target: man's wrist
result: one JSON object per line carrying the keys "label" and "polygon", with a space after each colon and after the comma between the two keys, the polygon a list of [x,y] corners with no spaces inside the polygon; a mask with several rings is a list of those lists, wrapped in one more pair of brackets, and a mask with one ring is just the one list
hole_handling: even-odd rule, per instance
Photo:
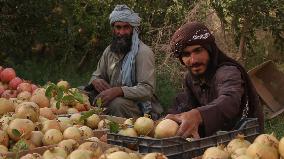
{"label": "man's wrist", "polygon": [[121,87],[114,87],[115,89],[116,94],[117,92],[117,97],[123,97],[124,95],[124,94]]}
{"label": "man's wrist", "polygon": [[192,111],[194,111],[196,115],[196,117],[198,118],[198,122],[199,120],[201,124],[203,121],[201,114],[198,109],[192,109]]}

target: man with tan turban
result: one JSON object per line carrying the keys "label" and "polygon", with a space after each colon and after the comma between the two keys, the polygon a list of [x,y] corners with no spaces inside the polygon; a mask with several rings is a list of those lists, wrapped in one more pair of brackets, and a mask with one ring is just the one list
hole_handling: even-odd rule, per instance
{"label": "man with tan turban", "polygon": [[154,63],[155,63],[153,51],[139,39],[139,29],[141,18],[135,12],[125,5],[117,5],[109,17],[111,26],[112,26],[113,38],[112,42],[105,50],[98,63],[96,71],[93,73],[89,83],[95,90],[96,99],[101,98],[104,106],[106,109],[106,114],[128,118],[141,116],[145,113],[152,115],[154,118],[158,118],[159,114],[162,112],[162,108],[154,95],[155,87],[155,70]]}
{"label": "man with tan turban", "polygon": [[181,124],[177,134],[186,137],[192,136],[196,138],[200,137],[209,136],[220,130],[231,130],[236,128],[248,117],[258,118],[260,123],[260,127],[263,131],[263,115],[262,108],[259,102],[258,96],[250,79],[244,68],[234,60],[225,55],[216,45],[214,37],[206,26],[201,23],[195,22],[185,24],[178,29],[173,36],[171,42],[172,53],[180,60],[180,62],[188,68],[188,72],[185,79],[186,89],[186,93],[178,97],[177,100],[186,99],[188,100],[184,103],[180,102],[176,106],[169,110],[170,114],[166,117],[175,120]]}

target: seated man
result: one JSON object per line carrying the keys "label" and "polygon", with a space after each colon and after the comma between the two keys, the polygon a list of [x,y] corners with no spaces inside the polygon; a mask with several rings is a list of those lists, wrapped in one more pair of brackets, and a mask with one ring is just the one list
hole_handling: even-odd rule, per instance
{"label": "seated man", "polygon": [[[263,116],[262,107],[260,104],[258,96],[250,79],[244,68],[234,60],[226,56],[216,45],[214,37],[206,26],[200,23],[195,22],[184,25],[176,31],[171,40],[171,47],[174,54],[180,61],[184,65],[189,69],[185,79],[186,92],[179,95],[176,99],[176,106],[169,110],[170,114],[165,117],[176,121],[181,124],[177,134],[184,137],[194,136],[195,138],[207,136],[214,134],[217,130],[231,130],[238,126],[246,117],[251,117],[258,118],[262,131],[263,129]],[[183,99],[187,99],[187,102],[182,102]]]}
{"label": "seated man", "polygon": [[138,36],[138,28],[141,20],[137,13],[135,13],[125,5],[117,5],[114,10],[110,15],[110,23],[113,29],[113,38],[112,42],[105,50],[98,63],[96,71],[93,73],[89,83],[96,91],[95,96],[102,99],[103,105],[106,109],[106,114],[128,118],[141,116],[145,113],[152,115],[154,119],[159,117],[157,116],[162,112],[162,108],[157,101],[154,95],[155,85],[155,64],[154,55],[151,49],[140,40]]}

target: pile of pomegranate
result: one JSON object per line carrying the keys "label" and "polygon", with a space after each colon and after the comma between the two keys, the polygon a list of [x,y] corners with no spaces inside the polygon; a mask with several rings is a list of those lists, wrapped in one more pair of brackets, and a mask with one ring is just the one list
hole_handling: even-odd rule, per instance
{"label": "pile of pomegranate", "polygon": [[20,159],[75,159],[167,159],[167,157],[160,153],[151,153],[143,155],[133,152],[125,148],[119,147],[114,146],[114,147],[105,148],[103,143],[94,141],[88,141],[81,144],[79,144],[76,140],[70,139],[66,140],[64,140],[60,142],[57,146],[49,149],[45,151],[42,155],[37,153],[29,154],[26,155],[21,157]]}
{"label": "pile of pomegranate", "polygon": [[[90,110],[90,104],[88,98],[88,96],[82,93],[81,94],[83,97],[84,101],[83,103],[77,102],[69,102],[65,103],[61,102],[58,110],[56,104],[57,102],[53,96],[51,99],[45,96],[46,89],[37,85],[33,84],[29,81],[20,78],[16,76],[16,71],[12,68],[4,68],[0,65],[0,97],[8,99],[12,101],[16,105],[27,101],[36,103],[45,114],[44,115],[52,116],[62,114],[70,114]],[[57,84],[57,86],[76,91],[76,88],[70,88],[68,81],[60,80]]]}
{"label": "pile of pomegranate", "polygon": [[158,138],[159,139],[172,137],[176,136],[177,131],[179,127],[179,125],[174,121],[170,119],[163,119],[159,121],[154,121],[146,115],[147,116],[141,117],[140,117],[134,121],[132,118],[125,120],[124,124],[121,126],[121,130],[118,133],[118,134],[126,136],[134,137],[143,136]]}
{"label": "pile of pomegranate", "polygon": [[262,134],[258,136],[257,136],[253,142],[253,143],[248,142],[250,141],[245,140],[243,136],[239,135],[234,139],[230,141],[226,147],[222,145],[215,147],[208,148],[204,153],[202,157],[202,159],[210,159],[214,158],[223,159],[276,159],[283,158],[284,156],[284,136],[280,141],[272,134]]}
{"label": "pile of pomegranate", "polygon": [[16,73],[14,69],[12,68],[3,68],[1,65],[0,67],[0,95],[1,97],[9,99],[10,98],[16,98],[19,93],[25,91],[31,93],[33,93],[34,90],[38,88],[39,87],[35,85],[28,81],[22,79],[16,76]]}

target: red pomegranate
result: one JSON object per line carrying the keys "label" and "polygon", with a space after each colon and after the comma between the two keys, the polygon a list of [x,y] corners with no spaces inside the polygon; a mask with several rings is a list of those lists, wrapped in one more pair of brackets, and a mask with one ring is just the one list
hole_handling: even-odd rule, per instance
{"label": "red pomegranate", "polygon": [[16,77],[16,73],[14,69],[12,68],[6,68],[1,72],[0,77],[1,81],[5,82],[9,82],[10,81],[14,78]]}

